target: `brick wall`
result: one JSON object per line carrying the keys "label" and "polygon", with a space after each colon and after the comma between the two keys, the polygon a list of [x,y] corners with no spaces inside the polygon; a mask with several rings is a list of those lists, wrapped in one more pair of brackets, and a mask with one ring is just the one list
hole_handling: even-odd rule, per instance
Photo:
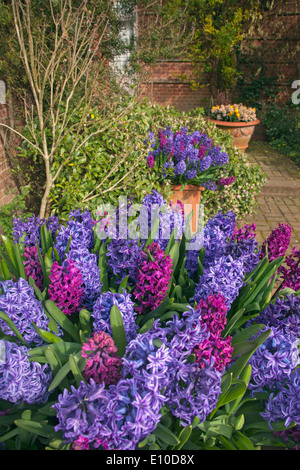
{"label": "brick wall", "polygon": [[[0,136],[0,207],[6,204],[11,202],[14,196],[13,190],[16,188],[14,181],[11,175],[10,167],[5,154],[4,148],[4,144],[3,139],[5,139],[5,131]],[[8,113],[8,104],[0,104],[0,121],[4,123],[7,119]]]}
{"label": "brick wall", "polygon": [[[255,47],[260,58],[255,57],[254,62],[258,69],[260,65],[265,64],[269,74],[278,76],[278,85],[286,97],[291,96],[291,86],[293,81],[300,78],[300,53],[298,49],[300,40],[300,0],[288,0],[283,2],[282,11],[275,16],[272,11],[265,11],[263,23],[263,27],[248,35],[242,46],[244,50]],[[209,104],[210,95],[208,85],[192,91],[189,83],[194,77],[191,63],[174,59],[173,61],[159,62],[148,75],[148,83],[145,93],[151,100],[163,105],[171,105],[180,110],[187,111],[196,107]],[[207,83],[207,76],[203,73],[200,79],[201,83]],[[185,75],[185,80],[181,79],[182,75]],[[249,81],[252,76],[249,72]]]}
{"label": "brick wall", "polygon": [[[148,71],[147,82],[144,94],[152,101],[165,106],[170,105],[181,111],[188,111],[201,106],[208,104],[210,97],[209,89],[207,85],[200,88],[192,89],[191,82],[196,79],[191,63],[174,59],[164,62],[160,61],[153,69]],[[207,83],[207,74],[203,73],[200,80],[204,83]]]}

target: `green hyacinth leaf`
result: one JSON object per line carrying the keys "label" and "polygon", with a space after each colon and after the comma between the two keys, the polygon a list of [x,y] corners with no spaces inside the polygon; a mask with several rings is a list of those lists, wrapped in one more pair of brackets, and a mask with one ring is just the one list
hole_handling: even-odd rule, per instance
{"label": "green hyacinth leaf", "polygon": [[110,319],[112,335],[113,339],[118,350],[117,354],[122,357],[125,353],[127,344],[126,335],[123,320],[121,313],[119,309],[116,305],[113,305],[110,312]]}

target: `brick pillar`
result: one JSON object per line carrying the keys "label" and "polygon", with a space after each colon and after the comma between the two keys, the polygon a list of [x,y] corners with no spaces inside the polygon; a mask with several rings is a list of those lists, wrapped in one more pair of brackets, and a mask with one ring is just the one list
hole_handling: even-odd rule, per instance
{"label": "brick pillar", "polygon": [[[15,194],[11,192],[15,187],[15,184],[11,175],[9,164],[8,164],[4,149],[2,131],[0,137],[0,207],[6,204],[11,202]],[[6,104],[0,103],[0,122],[6,122],[8,115],[8,105]],[[4,130],[3,135],[7,132]]]}

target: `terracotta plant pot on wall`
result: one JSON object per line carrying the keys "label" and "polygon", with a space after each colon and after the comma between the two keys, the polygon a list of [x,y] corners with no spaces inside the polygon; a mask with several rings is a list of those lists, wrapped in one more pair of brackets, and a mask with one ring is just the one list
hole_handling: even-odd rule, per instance
{"label": "terracotta plant pot on wall", "polygon": [[170,200],[175,206],[177,203],[177,201],[181,201],[185,205],[190,205],[185,208],[185,216],[186,218],[193,209],[193,214],[191,222],[191,230],[192,234],[196,232],[197,228],[197,224],[199,213],[199,207],[201,199],[201,194],[204,189],[202,186],[195,185],[189,184],[191,185],[186,185],[183,190],[181,184],[171,185],[171,189],[173,192],[172,197],[171,195]]}
{"label": "terracotta plant pot on wall", "polygon": [[260,122],[257,118],[255,121],[243,122],[236,122],[220,121],[209,118],[209,120],[215,124],[218,128],[224,132],[228,132],[229,131],[233,138],[234,143],[235,147],[239,149],[244,153],[254,132],[255,128]]}

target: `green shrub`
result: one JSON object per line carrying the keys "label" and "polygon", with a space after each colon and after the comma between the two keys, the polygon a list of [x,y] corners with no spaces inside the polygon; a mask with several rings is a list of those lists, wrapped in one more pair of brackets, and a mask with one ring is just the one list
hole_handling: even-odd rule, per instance
{"label": "green shrub", "polygon": [[288,104],[281,106],[277,104],[270,104],[266,109],[262,121],[266,129],[266,134],[272,147],[277,149],[281,153],[287,156],[299,165],[300,165],[300,106],[292,106]]}
{"label": "green shrub", "polygon": [[[149,131],[156,133],[159,129],[169,126],[175,131],[187,126],[189,131],[199,130],[208,134],[214,141],[214,145],[218,145],[229,154],[230,162],[220,170],[220,177],[235,176],[235,181],[231,186],[225,187],[219,186],[217,191],[203,190],[203,201],[207,218],[220,210],[233,210],[237,215],[242,217],[251,212],[255,203],[254,197],[260,190],[264,182],[264,176],[259,168],[250,166],[246,157],[234,148],[231,136],[223,133],[203,117],[203,108],[196,109],[190,112],[180,112],[171,107],[164,107],[143,100],[126,111],[117,123],[110,126],[108,130],[89,140],[87,144],[70,159],[53,186],[50,196],[51,206],[50,212],[58,214],[63,220],[73,207],[87,208],[94,212],[101,203],[117,205],[119,196],[125,195],[140,203],[144,196],[156,188],[166,199],[170,194],[170,182],[161,187],[158,176],[158,169],[147,167],[146,160],[148,150],[145,141]],[[72,144],[72,132],[63,143],[53,165],[54,173],[60,165]],[[31,150],[23,143],[21,157],[34,159]],[[88,119],[96,119],[97,110],[93,109]]]}

